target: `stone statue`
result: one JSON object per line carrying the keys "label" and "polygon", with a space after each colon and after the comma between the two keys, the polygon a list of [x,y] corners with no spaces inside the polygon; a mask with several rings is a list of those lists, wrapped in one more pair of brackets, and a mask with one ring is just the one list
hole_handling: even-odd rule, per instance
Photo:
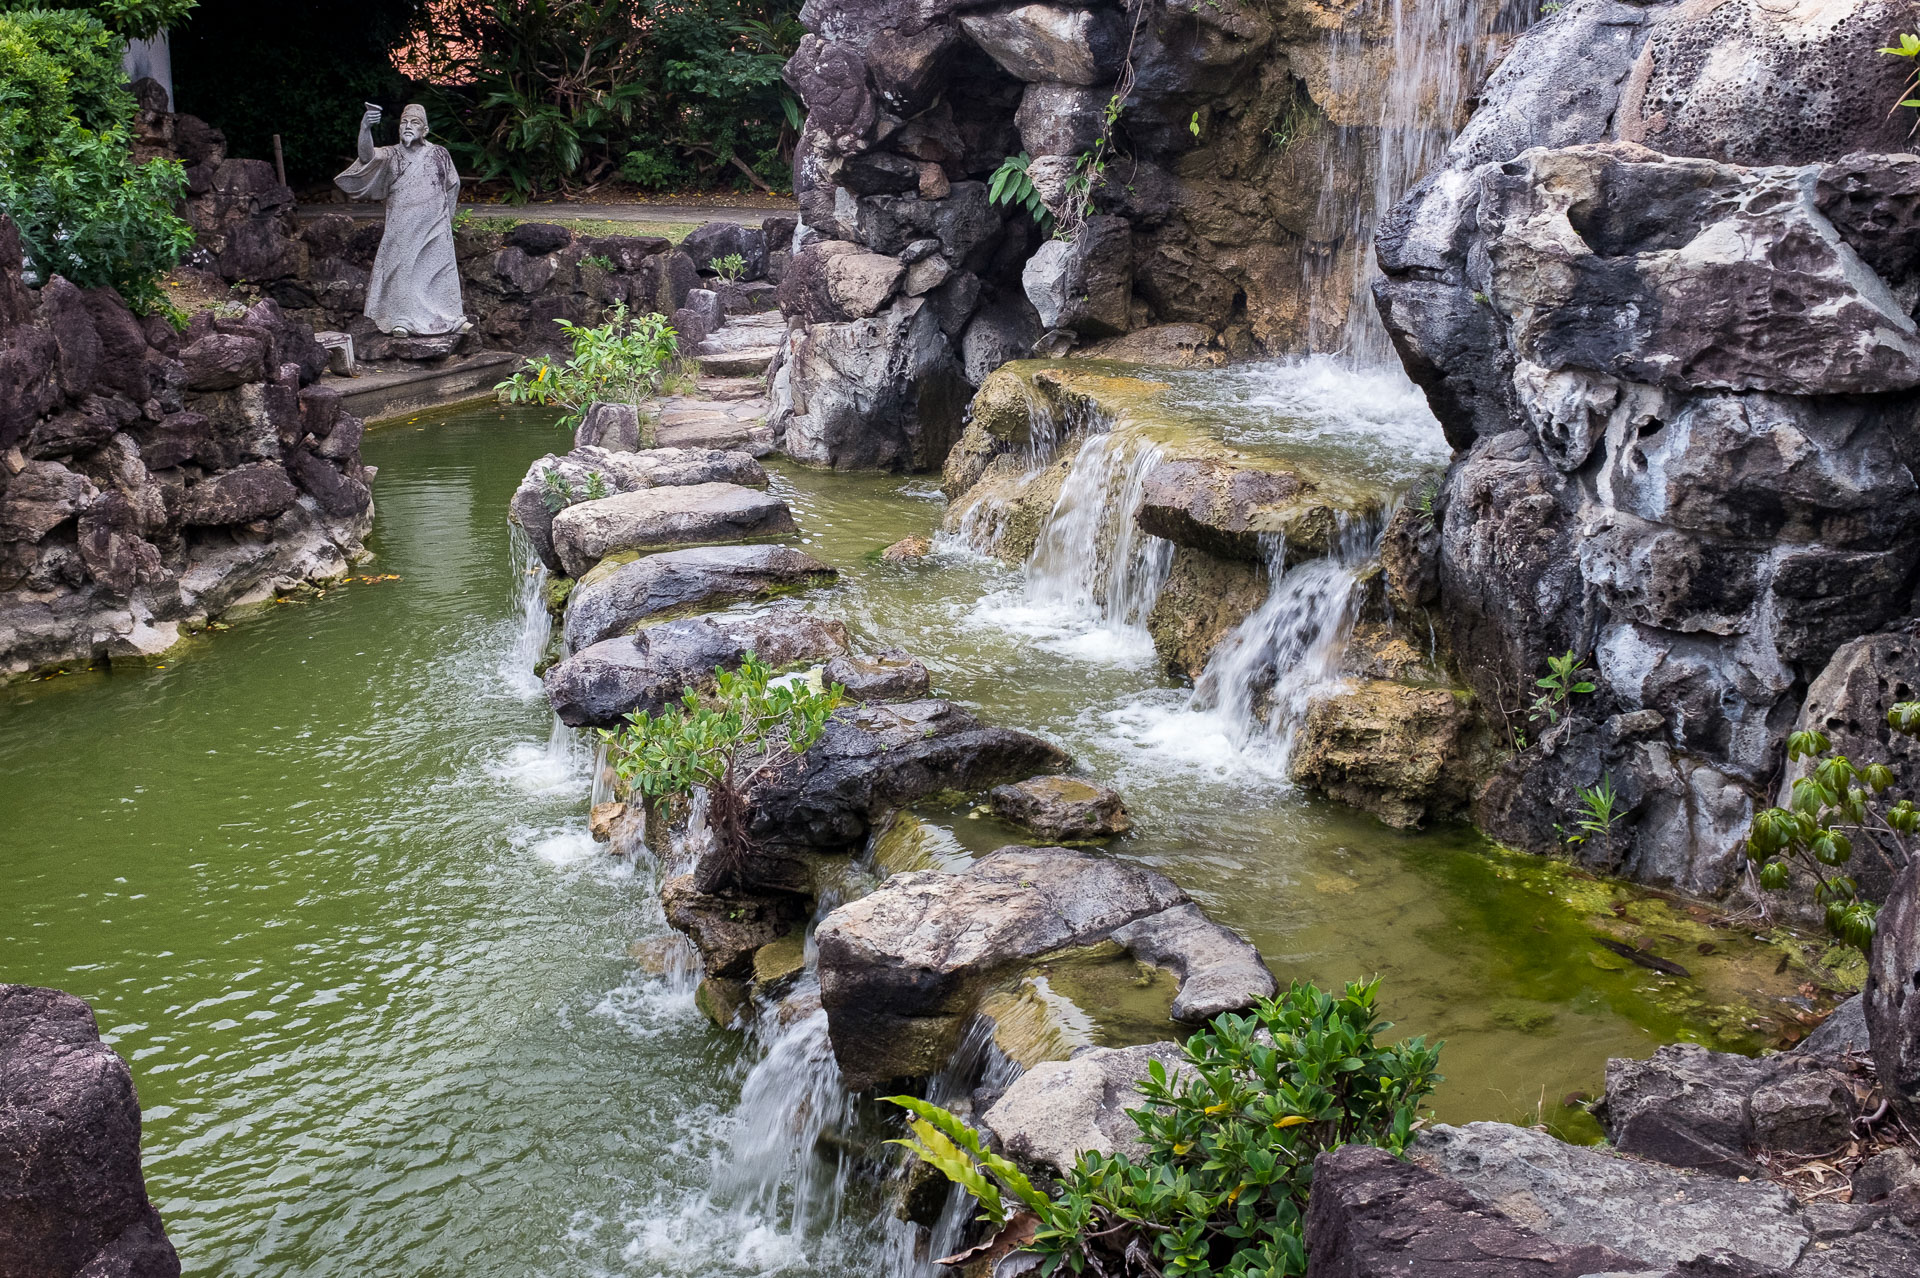
{"label": "stone statue", "polygon": [[360,124],[357,162],[336,177],[336,184],[352,198],[386,201],[385,227],[367,289],[365,313],[380,331],[397,337],[455,334],[471,326],[465,319],[451,222],[458,201],[459,181],[452,158],[445,148],[427,141],[428,123],[423,106],[409,103],[402,111],[397,146],[374,146],[371,127],[382,117],[380,107],[370,105]]}

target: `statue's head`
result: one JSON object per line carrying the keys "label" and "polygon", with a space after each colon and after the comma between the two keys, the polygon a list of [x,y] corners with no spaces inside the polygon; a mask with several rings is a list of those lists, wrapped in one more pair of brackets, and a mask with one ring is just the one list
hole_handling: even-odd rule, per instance
{"label": "statue's head", "polygon": [[412,145],[425,140],[429,131],[428,121],[424,107],[419,104],[408,104],[402,111],[399,126],[399,135],[402,142],[407,145]]}

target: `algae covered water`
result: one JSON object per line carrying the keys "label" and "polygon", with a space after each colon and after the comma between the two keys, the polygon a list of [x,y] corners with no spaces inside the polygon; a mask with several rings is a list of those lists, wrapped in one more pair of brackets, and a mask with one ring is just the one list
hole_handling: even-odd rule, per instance
{"label": "algae covered water", "polygon": [[[190,1275],[915,1273],[894,1228],[833,1159],[815,1160],[811,1137],[845,1116],[817,1025],[755,1039],[713,1030],[695,1009],[687,981],[642,955],[665,935],[649,867],[611,860],[586,837],[587,758],[553,723],[526,673],[505,502],[530,460],[565,443],[548,416],[485,409],[375,431],[364,452],[381,469],[373,561],[357,581],[269,607],[153,667],[125,667],[0,688],[0,979],[61,986],[93,1002],[106,1035],[131,1063],[146,1113],[147,1181]],[[1161,868],[1258,945],[1283,979],[1381,975],[1400,1030],[1447,1037],[1440,1117],[1522,1119],[1554,1112],[1563,1093],[1596,1088],[1605,1059],[1687,1035],[1739,1045],[1759,1020],[1723,1010],[1738,999],[1777,1011],[1738,964],[1704,959],[1688,984],[1613,961],[1589,944],[1593,913],[1647,911],[1646,929],[1692,938],[1685,912],[1488,850],[1464,829],[1409,836],[1290,790],[1271,763],[1161,676],[1128,637],[1036,600],[1023,573],[952,549],[904,566],[878,561],[881,546],[935,529],[943,508],[929,480],[821,475],[776,466],[809,550],[843,569],[842,584],[805,602],[843,618],[864,642],[901,645],[929,660],[938,690],[997,722],[1050,735],[1128,796],[1139,832],[1114,850]],[[1011,833],[964,808],[918,814],[958,854],[1006,842]]]}

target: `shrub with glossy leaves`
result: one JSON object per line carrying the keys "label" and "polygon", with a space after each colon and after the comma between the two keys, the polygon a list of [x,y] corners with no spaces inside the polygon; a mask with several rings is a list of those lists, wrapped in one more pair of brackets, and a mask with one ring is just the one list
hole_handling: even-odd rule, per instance
{"label": "shrub with glossy leaves", "polygon": [[[1856,853],[1856,840],[1895,872],[1911,862],[1915,835],[1920,832],[1920,811],[1911,799],[1890,796],[1896,777],[1883,762],[1858,763],[1834,751],[1829,737],[1817,731],[1797,731],[1788,737],[1789,760],[1817,760],[1808,775],[1794,781],[1788,807],[1767,809],[1754,818],[1747,845],[1748,856],[1758,867],[1758,882],[1769,891],[1787,890],[1797,869],[1811,877],[1830,932],[1863,951],[1871,947],[1876,928],[1877,905],[1860,897],[1857,879],[1844,871]],[[1895,703],[1886,716],[1891,730],[1906,735],[1920,735],[1920,702]]]}
{"label": "shrub with glossy leaves", "polygon": [[1009,1199],[1037,1218],[1028,1248],[1044,1256],[1043,1274],[1276,1277],[1305,1274],[1304,1219],[1315,1155],[1342,1145],[1364,1142],[1401,1155],[1412,1139],[1421,1103],[1442,1079],[1436,1071],[1440,1047],[1417,1038],[1381,1047],[1376,982],[1349,983],[1339,996],[1297,981],[1277,999],[1261,1000],[1250,1015],[1221,1014],[1185,1044],[1193,1075],[1170,1073],[1156,1061],[1140,1088],[1148,1106],[1130,1112],[1149,1151],[1141,1161],[1086,1152],[1051,1194],[1038,1190],[1004,1160],[985,1152],[976,1133],[946,1111],[909,1097],[891,1098],[912,1112],[915,1140],[899,1142],[977,1196],[988,1225],[1009,1226]]}
{"label": "shrub with glossy leaves", "polygon": [[495,388],[503,402],[561,407],[567,411],[562,424],[576,426],[594,402],[637,404],[655,393],[674,365],[678,351],[677,335],[664,316],[655,313],[631,317],[623,303],[614,305],[601,326],[578,326],[564,320],[554,321],[571,337],[571,357],[559,363],[540,356],[530,359],[523,370]]}

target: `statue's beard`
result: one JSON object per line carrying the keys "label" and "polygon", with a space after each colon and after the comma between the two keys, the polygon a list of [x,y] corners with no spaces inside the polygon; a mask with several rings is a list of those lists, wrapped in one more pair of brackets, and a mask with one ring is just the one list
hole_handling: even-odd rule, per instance
{"label": "statue's beard", "polygon": [[422,134],[420,130],[410,127],[401,128],[400,136],[403,143],[410,146],[420,141]]}

